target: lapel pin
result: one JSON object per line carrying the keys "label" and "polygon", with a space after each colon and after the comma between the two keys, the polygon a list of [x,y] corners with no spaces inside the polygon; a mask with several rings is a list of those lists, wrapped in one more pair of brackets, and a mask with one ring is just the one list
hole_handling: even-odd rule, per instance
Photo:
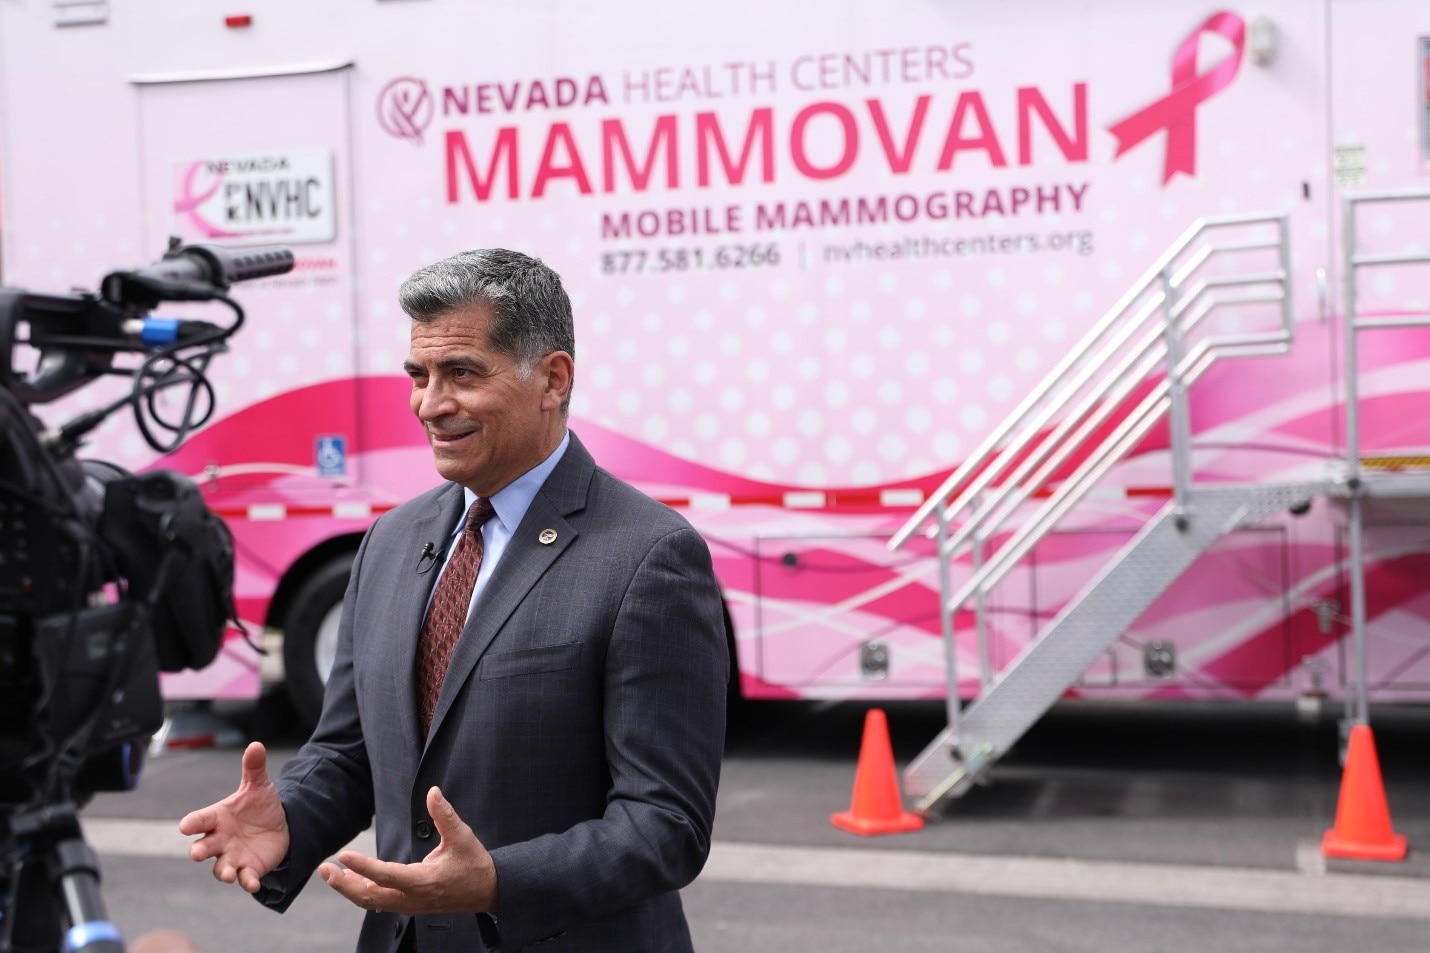
{"label": "lapel pin", "polygon": [[538,536],[538,541],[544,545],[549,545],[556,541],[558,534],[554,529],[547,528],[541,531]]}

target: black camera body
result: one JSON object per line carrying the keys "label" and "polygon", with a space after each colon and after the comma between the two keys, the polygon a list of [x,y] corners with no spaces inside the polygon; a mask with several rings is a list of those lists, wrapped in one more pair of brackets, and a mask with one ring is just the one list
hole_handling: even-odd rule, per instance
{"label": "black camera body", "polygon": [[203,667],[215,658],[232,615],[233,549],[226,526],[208,510],[196,485],[169,470],[134,476],[104,465],[70,459],[55,462],[54,472],[72,475],[69,500],[53,498],[52,484],[24,480],[48,469],[28,467],[43,450],[35,423],[0,426],[0,804],[24,804],[36,797],[36,788],[83,803],[93,791],[128,789],[136,783],[143,742],[159,728],[164,717],[157,673]]}
{"label": "black camera body", "polygon": [[[48,295],[0,288],[0,804],[24,804],[36,797],[84,798],[104,778],[88,767],[90,760],[146,738],[163,722],[157,672],[202,667],[214,659],[233,611],[233,543],[224,524],[209,511],[193,482],[164,470],[135,477],[110,464],[78,460],[79,438],[117,409],[132,405],[145,436],[157,450],[173,449],[213,412],[212,393],[203,371],[242,322],[242,310],[224,294],[232,282],[286,272],[293,266],[291,251],[272,247],[235,251],[209,246],[181,246],[175,241],[163,259],[145,268],[107,275],[98,294]],[[81,388],[102,375],[132,375],[135,387],[123,400],[50,431],[29,409]],[[238,317],[230,327],[157,319],[148,314],[164,301],[226,301]],[[156,394],[178,386],[191,392],[180,424],[158,421],[176,436],[168,446],[157,441],[142,411],[157,415]],[[21,343],[37,357],[32,372],[16,370],[13,360]],[[137,366],[117,367],[117,359],[126,354],[143,357]],[[194,418],[205,393],[209,399],[201,421]]]}
{"label": "black camera body", "polygon": [[[98,790],[122,790],[136,786],[146,741],[163,723],[159,672],[204,667],[216,657],[230,622],[238,626],[233,600],[234,544],[225,524],[209,510],[197,485],[180,474],[160,470],[133,476],[115,465],[77,457],[82,437],[118,409],[131,407],[142,435],[157,452],[173,451],[214,413],[213,390],[204,371],[243,322],[243,311],[226,293],[232,282],[291,271],[294,256],[285,248],[229,249],[173,243],[161,262],[104,277],[99,294],[48,295],[0,288],[0,839],[0,950],[57,948],[61,911],[71,926],[103,922],[96,863],[79,834],[75,808]],[[102,376],[128,376],[134,383],[124,398],[49,429],[30,408],[69,394]],[[231,325],[156,318],[149,313],[165,301],[218,301],[234,312]],[[172,389],[187,394],[179,420],[168,419],[156,397]],[[111,950],[118,940],[96,934],[78,948]],[[14,367],[21,351],[35,358],[32,370]]]}

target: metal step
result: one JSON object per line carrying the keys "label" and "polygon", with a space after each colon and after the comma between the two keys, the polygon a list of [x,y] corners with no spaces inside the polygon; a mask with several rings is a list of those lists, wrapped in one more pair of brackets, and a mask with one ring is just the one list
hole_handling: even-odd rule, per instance
{"label": "metal step", "polygon": [[944,798],[962,795],[1073,685],[1077,678],[1222,536],[1333,491],[1332,481],[1303,483],[1220,486],[1193,490],[1183,510],[1170,502],[1114,559],[958,717],[958,738],[947,728],[911,763],[905,773],[905,787],[919,811],[928,812]]}

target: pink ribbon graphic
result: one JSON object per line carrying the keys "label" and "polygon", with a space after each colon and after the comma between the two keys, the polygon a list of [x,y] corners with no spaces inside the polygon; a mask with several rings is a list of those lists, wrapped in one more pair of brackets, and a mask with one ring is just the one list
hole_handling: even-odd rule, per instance
{"label": "pink ribbon graphic", "polygon": [[[1179,172],[1192,177],[1195,173],[1196,133],[1194,112],[1200,104],[1228,86],[1236,76],[1243,56],[1246,24],[1239,16],[1229,12],[1220,12],[1211,16],[1184,41],[1174,55],[1172,73],[1172,92],[1108,128],[1118,141],[1117,158],[1161,129],[1167,130],[1163,185]],[[1220,35],[1234,46],[1233,52],[1206,73],[1197,75],[1196,62],[1200,36],[1205,33]]]}
{"label": "pink ribbon graphic", "polygon": [[240,233],[226,231],[208,222],[200,213],[201,206],[218,192],[223,183],[223,175],[218,173],[209,189],[201,194],[196,194],[196,184],[199,173],[203,170],[205,163],[201,161],[191,164],[185,172],[181,188],[181,193],[175,198],[174,211],[177,215],[185,215],[204,238],[225,238],[240,237]]}

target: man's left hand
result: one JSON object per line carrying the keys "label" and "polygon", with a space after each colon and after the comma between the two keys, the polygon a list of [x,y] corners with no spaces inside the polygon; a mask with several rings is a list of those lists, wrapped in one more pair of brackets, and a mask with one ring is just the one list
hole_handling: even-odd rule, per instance
{"label": "man's left hand", "polygon": [[318,874],[326,883],[357,906],[369,911],[408,915],[492,912],[497,902],[496,868],[488,851],[435,785],[428,792],[427,807],[441,840],[438,846],[420,862],[411,864],[388,863],[350,850],[340,853],[337,859],[344,867],[329,863],[320,864]]}

